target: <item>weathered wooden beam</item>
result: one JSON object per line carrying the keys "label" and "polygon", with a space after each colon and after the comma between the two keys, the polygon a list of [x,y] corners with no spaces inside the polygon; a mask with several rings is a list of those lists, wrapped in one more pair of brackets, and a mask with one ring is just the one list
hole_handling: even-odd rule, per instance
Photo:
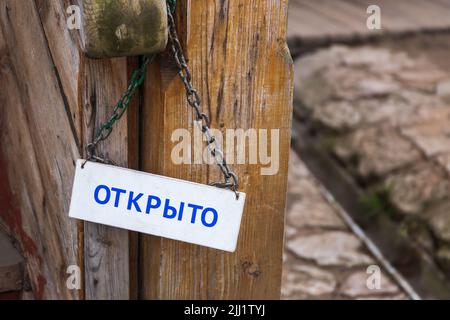
{"label": "weathered wooden beam", "polygon": [[[280,129],[280,164],[278,174],[263,177],[260,173],[261,165],[232,165],[241,178],[241,191],[248,193],[237,250],[232,254],[185,243],[144,235],[141,242],[141,288],[142,298],[151,299],[258,299],[279,298],[281,277],[286,183],[292,103],[292,61],[285,42],[287,6],[287,1],[227,0],[221,1],[180,1],[177,10],[179,33],[185,45],[194,82],[203,101],[203,109],[210,114],[213,128],[269,129]],[[175,165],[171,159],[171,134],[175,129],[186,128],[193,131],[193,113],[186,101],[185,91],[168,53],[150,68],[144,94],[143,123],[143,170],[202,183],[220,181],[220,173],[215,166],[201,165]]]}
{"label": "weathered wooden beam", "polygon": [[[93,60],[88,58],[80,51],[81,41],[77,30],[69,31],[66,25],[66,8],[71,4],[81,5],[83,0],[67,1],[38,1],[38,5],[50,49],[66,97],[71,120],[77,134],[81,154],[85,156],[85,146],[92,141],[99,127],[103,123],[111,116],[113,107],[128,86],[128,67],[126,59],[102,60]],[[80,266],[84,272],[84,286],[82,296],[87,299],[127,299],[129,295],[129,260],[128,232],[114,228],[78,221],[79,229],[78,235],[80,249],[78,254]],[[122,122],[115,125],[114,130],[108,141],[101,144],[98,151],[112,159],[119,165],[128,166],[128,142],[127,138],[128,124],[125,116]]]}
{"label": "weathered wooden beam", "polygon": [[[119,59],[102,61],[87,59],[80,50],[78,30],[69,31],[66,22],[68,5],[79,4],[77,0],[45,1],[41,0],[27,1],[6,0],[0,3],[0,110],[3,114],[0,118],[0,222],[18,242],[26,259],[26,265],[35,298],[73,298],[106,299],[110,298],[125,299],[129,297],[129,257],[128,232],[116,229],[88,224],[68,218],[68,213],[75,160],[83,155],[85,146],[91,141],[98,126],[110,116],[114,104],[121,96],[127,86],[128,72],[126,59]],[[110,141],[102,144],[99,151],[107,155],[121,165],[126,166],[128,161],[127,121],[125,117],[115,128]],[[78,265],[85,276],[86,283],[81,290],[72,290],[66,287],[67,271],[69,265]]]}
{"label": "weathered wooden beam", "polygon": [[78,263],[77,223],[69,219],[67,215],[75,159],[79,158],[79,147],[68,117],[65,101],[54,66],[37,8],[34,1],[23,1],[5,0],[0,3],[0,111],[0,206],[0,219],[19,243],[27,262],[26,269],[36,298],[79,298],[79,292],[69,290],[66,286],[66,267]]}
{"label": "weathered wooden beam", "polygon": [[[86,299],[129,299],[129,260],[128,231],[97,224],[85,222],[84,235],[84,254]],[[83,146],[92,142],[99,128],[112,114],[113,107],[126,89],[127,85],[127,62],[124,58],[112,60],[84,60],[83,67],[80,77],[85,80],[81,92],[81,101],[83,116]],[[124,119],[114,125],[114,129],[108,140],[99,145],[98,153],[114,161],[117,165],[126,167],[128,162],[127,135],[127,121]]]}
{"label": "weathered wooden beam", "polygon": [[[140,114],[142,98],[142,90],[139,91],[133,99],[127,111],[128,147],[128,167],[132,169],[139,170],[140,168],[140,150]],[[140,233],[129,231],[129,262],[130,276],[129,283],[130,299],[134,300],[138,299],[139,283],[139,239]],[[139,67],[140,63],[140,57],[133,57],[128,59],[128,76],[131,77],[133,71]]]}

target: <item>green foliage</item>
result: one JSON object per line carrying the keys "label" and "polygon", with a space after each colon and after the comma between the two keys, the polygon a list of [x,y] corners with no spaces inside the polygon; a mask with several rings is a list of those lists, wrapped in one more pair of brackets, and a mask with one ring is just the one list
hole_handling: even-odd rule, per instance
{"label": "green foliage", "polygon": [[364,196],[360,199],[360,203],[364,209],[364,213],[370,218],[374,218],[378,216],[383,215],[387,216],[391,218],[395,216],[395,210],[390,202],[390,191],[388,188],[379,189],[369,194]]}

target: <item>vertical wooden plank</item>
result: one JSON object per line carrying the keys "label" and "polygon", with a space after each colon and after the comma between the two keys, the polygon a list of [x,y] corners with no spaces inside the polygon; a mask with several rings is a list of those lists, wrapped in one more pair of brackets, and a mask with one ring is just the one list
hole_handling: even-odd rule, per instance
{"label": "vertical wooden plank", "polygon": [[[85,155],[85,146],[91,142],[100,125],[111,116],[113,106],[121,96],[126,89],[128,76],[126,59],[102,60],[94,60],[86,58],[80,50],[79,35],[77,30],[69,31],[66,26],[67,17],[66,10],[70,4],[80,5],[80,0],[60,0],[51,2],[36,0],[47,37],[48,42],[68,105],[68,109],[73,129],[77,134],[80,145],[81,153]],[[129,260],[128,233],[125,231],[78,221],[79,229],[79,242],[82,247],[80,261],[84,274],[84,297],[88,299],[127,299],[129,295]],[[127,115],[125,115],[120,123],[115,126],[113,133],[108,141],[100,145],[99,152],[114,160],[119,165],[128,166]]]}
{"label": "vertical wooden plank", "polygon": [[[186,17],[186,25],[181,24],[180,34],[186,35],[186,46],[194,82],[202,98],[204,110],[210,114],[213,128],[270,129],[280,129],[280,164],[278,174],[270,176],[261,176],[260,171],[262,165],[232,165],[242,181],[240,190],[248,194],[237,250],[232,254],[157,237],[143,236],[141,244],[141,269],[142,297],[148,299],[258,299],[279,298],[281,270],[287,166],[290,141],[290,127],[292,104],[292,61],[285,42],[287,6],[287,1],[271,0],[225,0],[221,1],[181,1],[178,6],[178,22]],[[220,180],[220,174],[216,166],[200,165],[175,165],[171,160],[171,135],[174,129],[185,128],[193,131],[193,112],[187,105],[183,87],[171,62],[165,55],[150,69],[144,95],[143,122],[143,167],[146,171],[204,183]]]}
{"label": "vertical wooden plank", "polygon": [[55,72],[60,83],[71,127],[75,134],[78,144],[81,138],[81,125],[80,110],[78,100],[78,78],[80,66],[80,62],[79,38],[77,30],[69,30],[67,23],[68,14],[66,12],[68,7],[73,4],[77,4],[77,0],[59,0],[55,1],[39,0],[34,0],[36,5],[45,34],[46,40],[55,68]]}
{"label": "vertical wooden plank", "polygon": [[[78,0],[32,1],[11,1],[0,2],[0,109],[2,113],[0,120],[0,222],[19,243],[27,260],[27,268],[36,298],[85,298],[84,290],[69,290],[66,286],[67,275],[66,270],[69,265],[79,265],[86,274],[86,299],[125,299],[129,297],[129,255],[128,232],[121,230],[89,224],[69,219],[67,215],[74,171],[75,160],[83,155],[86,144],[90,142],[98,126],[111,115],[112,107],[127,87],[127,59],[98,61],[87,59],[80,53],[78,31],[68,31],[66,23],[66,9],[71,4],[78,4]],[[127,166],[128,160],[127,122],[126,115],[116,127],[109,141],[102,144],[98,150],[123,166]]]}
{"label": "vertical wooden plank", "polygon": [[[133,99],[127,112],[128,154],[128,167],[132,169],[139,170],[140,166],[140,118],[142,95],[142,90],[140,90]],[[134,300],[138,299],[139,283],[139,237],[140,237],[139,233],[130,231],[129,234],[129,257],[130,289],[129,287],[130,295],[130,299]],[[139,57],[134,57],[132,58],[128,58],[128,77],[130,78],[133,71],[139,67]]]}
{"label": "vertical wooden plank", "polygon": [[[86,299],[129,299],[129,254],[128,231],[92,223],[85,222],[84,234],[85,238],[85,281]],[[92,142],[101,125],[111,117],[113,111],[113,107],[126,89],[127,85],[127,62],[125,58],[105,60],[95,60],[83,58],[81,76],[81,96],[83,117],[83,146]],[[127,135],[127,122],[125,118],[115,124],[113,131],[108,139],[99,144],[98,149],[99,154],[112,160],[118,165],[126,167],[128,162]]]}
{"label": "vertical wooden plank", "polygon": [[[39,0],[35,0],[37,4],[43,25],[46,33],[48,44],[66,100],[68,113],[72,128],[76,132],[81,154],[85,156],[85,146],[93,140],[94,135],[100,126],[112,113],[112,107],[121,96],[127,86],[127,59],[101,60],[93,60],[86,58],[80,50],[80,42],[78,30],[69,31],[66,25],[67,17],[67,7],[72,4],[80,5],[80,0],[60,0],[51,2]],[[129,260],[128,233],[125,231],[78,221],[78,241],[81,248],[79,252],[79,262],[84,272],[84,292],[81,296],[89,299],[127,299],[129,295]],[[108,141],[100,145],[99,152],[114,160],[118,165],[127,166],[128,161],[127,136],[128,124],[125,115],[121,122],[116,126],[113,133]]]}
{"label": "vertical wooden plank", "polygon": [[69,265],[78,264],[78,227],[76,222],[69,219],[67,215],[75,159],[79,158],[79,149],[68,116],[65,100],[48,46],[36,6],[34,1],[23,1],[5,0],[0,3],[0,166],[0,216],[1,224],[7,227],[8,231],[17,241],[26,259],[26,267],[36,299],[50,298],[79,298],[79,292],[70,290],[66,286],[66,269]]}

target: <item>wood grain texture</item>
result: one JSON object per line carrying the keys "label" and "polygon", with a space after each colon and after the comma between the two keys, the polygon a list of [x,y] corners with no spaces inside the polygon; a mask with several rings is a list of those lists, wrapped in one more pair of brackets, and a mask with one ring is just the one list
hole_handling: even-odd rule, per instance
{"label": "wood grain texture", "polygon": [[[77,96],[76,105],[71,107],[75,112],[71,113],[73,121],[73,127],[76,129],[83,153],[86,145],[91,142],[101,123],[105,122],[112,113],[112,107],[126,90],[128,73],[126,59],[105,60],[99,61],[86,58],[79,50],[79,39],[77,31],[72,31],[62,39],[60,33],[55,31],[55,26],[59,26],[62,30],[67,29],[56,21],[51,21],[52,17],[61,17],[63,10],[71,3],[80,5],[81,1],[63,1],[63,3],[53,2],[46,2],[46,8],[40,12],[46,12],[47,19],[42,18],[46,31],[49,45],[59,73],[63,87],[68,96]],[[128,233],[122,230],[88,223],[80,223],[84,229],[79,231],[79,242],[83,244],[83,250],[80,257],[85,277],[84,287],[85,291],[84,297],[88,299],[125,299],[129,297]],[[110,140],[100,145],[99,152],[106,155],[120,165],[127,166],[128,161],[127,138],[128,125],[125,116],[123,121],[116,126]],[[73,87],[69,85],[76,78],[76,92],[72,92]]]}
{"label": "wood grain texture", "polygon": [[[86,299],[129,299],[129,262],[128,231],[116,228],[85,222],[85,277]],[[81,71],[82,87],[83,127],[83,145],[92,141],[99,128],[112,114],[113,106],[121,96],[127,86],[127,62],[124,58],[111,60],[87,60],[82,64],[85,69]],[[128,160],[127,137],[127,122],[126,118],[114,125],[114,129],[108,140],[101,143],[98,148],[99,154],[113,160],[117,165],[126,167]]]}
{"label": "wood grain texture", "polygon": [[79,150],[68,119],[63,96],[34,1],[23,1],[5,0],[0,3],[0,81],[1,85],[0,96],[0,155],[1,205],[0,214],[2,222],[19,243],[27,262],[27,269],[36,298],[78,298],[78,292],[66,290],[66,269],[68,265],[77,264],[77,223],[67,217],[75,159],[79,158]]}
{"label": "wood grain texture", "polygon": [[[81,5],[81,0],[69,1],[47,1],[37,0],[38,6],[48,43],[68,106],[69,118],[74,134],[79,142],[81,153],[85,155],[85,146],[92,141],[101,124],[111,116],[113,107],[127,87],[128,72],[127,59],[99,60],[88,59],[80,50],[80,38],[77,30],[67,31],[65,9],[71,4]],[[78,222],[80,228],[78,232],[79,250],[78,259],[84,271],[84,291],[83,296],[87,299],[127,299],[129,295],[129,258],[128,235],[126,231],[90,223]],[[100,144],[98,151],[114,161],[119,165],[127,167],[128,161],[128,141],[127,136],[128,126],[126,114],[122,121],[117,124],[109,140]]]}
{"label": "wood grain texture", "polygon": [[[142,97],[142,89],[132,100],[127,112],[128,146],[128,167],[132,169],[139,170],[140,168],[140,117]],[[129,231],[129,258],[130,278],[129,280],[130,286],[129,290],[130,294],[130,299],[134,300],[138,299],[139,283],[139,238],[140,236],[138,232]],[[132,71],[139,67],[140,59],[139,57],[128,58],[128,76],[131,77]]]}
{"label": "wood grain texture", "polygon": [[[75,299],[107,299],[111,298],[124,299],[129,298],[129,256],[128,235],[126,231],[83,223],[67,218],[76,159],[83,155],[86,144],[91,141],[95,130],[111,114],[112,106],[126,89],[128,73],[126,59],[99,61],[87,59],[80,51],[78,31],[68,31],[66,24],[66,8],[71,4],[78,4],[78,0],[30,1],[4,0],[0,4],[0,111],[0,222],[18,242],[26,260],[26,268],[36,298]],[[109,141],[101,145],[99,151],[125,167],[128,161],[127,135],[128,125],[125,119],[117,126]],[[86,285],[80,290],[68,290],[66,286],[66,268],[74,264],[80,266],[85,274]]]}
{"label": "wood grain texture", "polygon": [[[147,299],[278,299],[280,294],[285,199],[292,102],[292,61],[285,42],[287,1],[271,0],[266,1],[252,0],[218,1],[179,1],[177,15],[180,34],[184,40],[195,85],[201,95],[204,110],[210,114],[213,128],[224,130],[228,128],[280,129],[280,168],[278,174],[270,176],[260,176],[261,165],[232,165],[242,181],[240,191],[248,193],[237,250],[232,254],[185,243],[144,235],[141,241],[141,297]],[[175,165],[171,160],[171,133],[178,128],[193,128],[193,114],[187,103],[182,83],[177,77],[174,65],[165,55],[149,71],[144,96],[143,121],[143,170],[202,183],[213,182],[221,179],[217,166],[199,165]]]}
{"label": "wood grain texture", "polygon": [[82,122],[79,103],[79,73],[81,61],[81,55],[79,49],[79,36],[76,30],[69,30],[67,26],[67,18],[66,9],[72,4],[79,4],[76,0],[72,1],[66,0],[49,1],[45,0],[34,0],[36,5],[45,34],[45,38],[56,70],[56,75],[60,82],[63,99],[65,100],[65,107],[69,117],[69,122],[75,138],[81,150],[80,138],[82,133],[81,128]]}

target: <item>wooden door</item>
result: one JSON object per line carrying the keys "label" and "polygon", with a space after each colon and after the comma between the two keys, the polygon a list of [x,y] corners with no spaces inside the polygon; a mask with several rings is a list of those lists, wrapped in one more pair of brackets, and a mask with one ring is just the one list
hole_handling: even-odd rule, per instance
{"label": "wooden door", "polygon": [[[280,129],[280,161],[278,174],[261,176],[259,164],[233,166],[241,178],[241,190],[247,193],[247,201],[237,251],[231,254],[156,237],[140,235],[123,230],[69,219],[68,211],[76,158],[85,156],[85,148],[102,122],[112,113],[112,107],[126,89],[130,73],[138,64],[138,58],[95,60],[86,58],[80,51],[78,31],[67,29],[68,7],[78,1],[60,0],[1,0],[0,9],[0,223],[17,242],[27,261],[27,271],[35,298],[81,299],[176,298],[278,298],[280,286],[287,165],[289,148],[292,95],[292,62],[285,42],[287,1],[267,0],[179,1],[177,12],[178,27],[205,110],[210,114],[213,128]],[[170,161],[171,133],[176,128],[192,128],[193,113],[187,106],[186,98],[170,57],[167,51],[150,66],[146,83],[123,120],[118,123],[108,141],[101,145],[101,151],[120,165],[203,183],[214,181],[220,177],[215,167],[204,165],[175,165]],[[83,277],[80,291],[67,288],[67,268],[71,265],[79,266]]]}

